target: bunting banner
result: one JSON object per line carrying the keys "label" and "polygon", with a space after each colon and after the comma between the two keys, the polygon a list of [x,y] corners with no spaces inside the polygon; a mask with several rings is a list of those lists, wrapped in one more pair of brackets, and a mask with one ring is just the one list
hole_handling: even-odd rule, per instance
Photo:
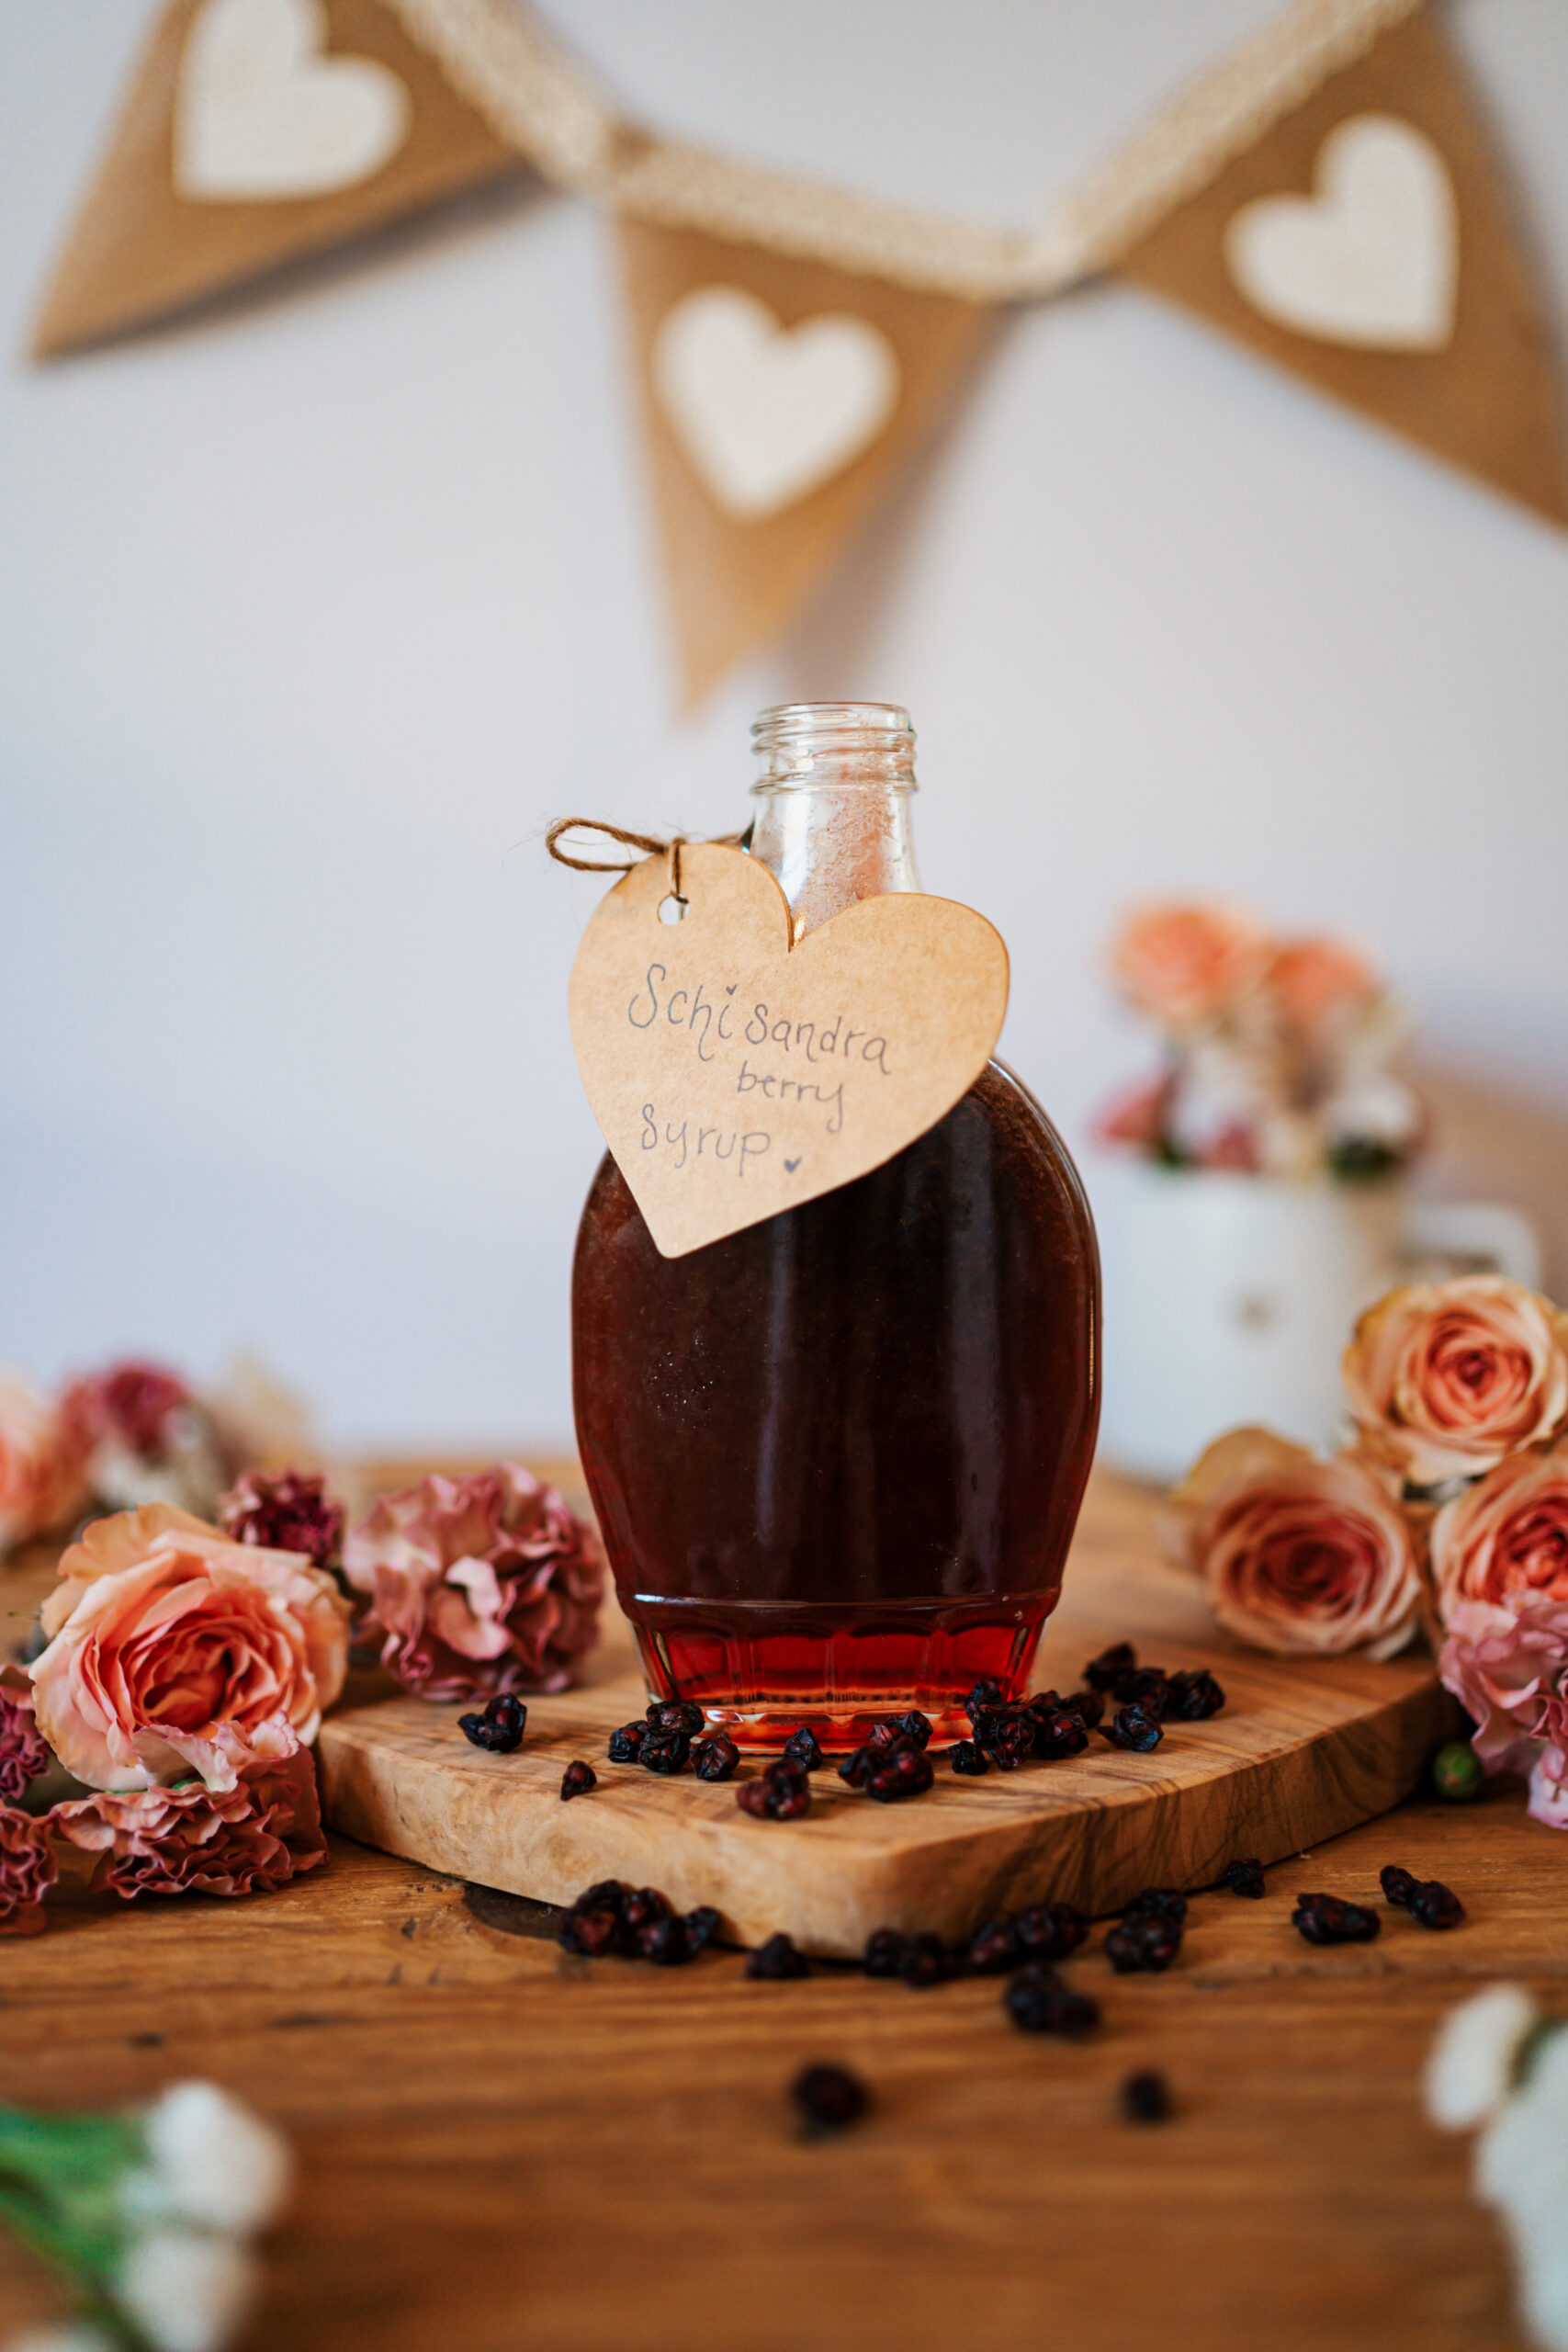
{"label": "bunting banner", "polygon": [[628,329],[656,515],[688,699],[793,623],[953,414],[1004,311],[1114,274],[1200,316],[1255,351],[1559,525],[1568,522],[1560,379],[1533,276],[1459,62],[1425,0],[1297,0],[1176,96],[1026,231],[995,228],[903,206],[665,138],[627,119],[517,0],[167,0],[40,308],[33,354],[49,358],[130,331],[487,180],[521,170],[601,203],[617,220]]}

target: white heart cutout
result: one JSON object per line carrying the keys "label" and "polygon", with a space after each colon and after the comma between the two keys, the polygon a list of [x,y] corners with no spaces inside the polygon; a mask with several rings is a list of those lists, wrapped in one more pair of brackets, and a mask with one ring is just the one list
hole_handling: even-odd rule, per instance
{"label": "white heart cutout", "polygon": [[653,345],[653,379],[660,404],[694,470],[719,504],[737,519],[758,520],[781,510],[839,472],[875,439],[897,405],[900,384],[898,358],[889,339],[868,321],[847,313],[823,313],[785,331],[766,303],[742,288],[716,285],[695,289],[677,302],[660,323]]}
{"label": "white heart cutout", "polygon": [[176,195],[199,202],[237,202],[315,197],[358,184],[378,172],[405,142],[412,121],[412,104],[406,85],[389,67],[371,59],[323,55],[329,25],[321,0],[205,0],[187,37],[181,58],[174,126],[174,182]]}
{"label": "white heart cutout", "polygon": [[1318,153],[1314,197],[1276,196],[1243,206],[1227,225],[1224,248],[1231,277],[1248,301],[1267,318],[1310,337],[1361,347],[1402,351],[1440,351],[1452,340],[1457,292],[1459,248],[1457,207],[1449,170],[1438,147],[1414,125],[1393,116],[1370,113],[1347,118],[1325,140]]}

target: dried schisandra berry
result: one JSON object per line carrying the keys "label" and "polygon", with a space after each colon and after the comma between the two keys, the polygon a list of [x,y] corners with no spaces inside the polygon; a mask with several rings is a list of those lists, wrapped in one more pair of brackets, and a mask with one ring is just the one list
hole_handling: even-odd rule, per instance
{"label": "dried schisandra berry", "polygon": [[1089,1687],[1099,1691],[1108,1691],[1120,1676],[1134,1668],[1137,1663],[1135,1651],[1130,1643],[1122,1641],[1110,1646],[1083,1668],[1084,1680]]}
{"label": "dried schisandra berry", "polygon": [[1383,1867],[1380,1872],[1380,1883],[1386,1901],[1392,1906],[1407,1907],[1411,1896],[1420,1883],[1408,1870],[1392,1864]]}
{"label": "dried schisandra berry", "polygon": [[911,1745],[889,1750],[882,1765],[865,1782],[865,1792],[880,1803],[891,1803],[920,1795],[933,1787],[934,1770],[925,1753]]}
{"label": "dried schisandra berry", "polygon": [[1208,1719],[1221,1711],[1225,1703],[1225,1693],[1212,1673],[1205,1669],[1179,1671],[1168,1678],[1164,1720],[1199,1721]]}
{"label": "dried schisandra berry", "polygon": [[735,1789],[737,1804],[755,1817],[774,1820],[791,1820],[802,1817],[810,1810],[811,1797],[808,1777],[795,1766],[780,1758],[768,1765],[759,1778],[742,1782]]}
{"label": "dried schisandra berry", "polygon": [[784,1743],[782,1755],[800,1770],[809,1773],[820,1768],[824,1760],[823,1752],[815,1734],[809,1725],[802,1725]]}
{"label": "dried schisandra berry", "polygon": [[739,1751],[735,1743],[723,1734],[695,1742],[692,1751],[693,1767],[697,1778],[713,1782],[723,1781],[732,1777],[739,1762]]}
{"label": "dried schisandra berry", "polygon": [[635,1890],[623,1890],[620,1900],[620,1914],[628,1933],[635,1935],[645,1927],[666,1919],[671,1916],[672,1906],[663,1893],[650,1887]]}
{"label": "dried schisandra berry", "polygon": [[1162,1915],[1131,1914],[1108,1934],[1103,1948],[1116,1973],[1163,1972],[1170,1966],[1180,1951],[1183,1931],[1179,1921]]}
{"label": "dried schisandra berry", "polygon": [[1291,1921],[1307,1941],[1319,1945],[1371,1941],[1380,1934],[1381,1920],[1374,1911],[1324,1894],[1298,1893]]}
{"label": "dried schisandra berry", "polygon": [[678,1916],[649,1921],[638,1930],[634,1939],[634,1950],[637,1955],[659,1966],[682,1965],[693,1956],[686,1921]]}
{"label": "dried schisandra berry", "polygon": [[961,1776],[977,1777],[989,1771],[989,1763],[983,1750],[972,1740],[955,1742],[948,1753],[951,1771]]}
{"label": "dried schisandra berry", "polygon": [[1402,1867],[1390,1865],[1382,1870],[1379,1879],[1387,1902],[1393,1906],[1405,1908],[1419,1924],[1436,1930],[1457,1927],[1465,1917],[1464,1906],[1459,1897],[1438,1881],[1422,1882]]}
{"label": "dried schisandra berry", "polygon": [[712,1905],[700,1905],[683,1917],[689,1956],[694,1956],[715,1937],[721,1924],[721,1914]]}
{"label": "dried schisandra berry", "polygon": [[1000,1684],[991,1678],[980,1678],[961,1702],[973,1725],[977,1713],[1004,1704],[1004,1696]]}
{"label": "dried schisandra berry", "polygon": [[890,1977],[897,1975],[908,1944],[908,1938],[900,1932],[887,1928],[872,1931],[867,1940],[863,1958],[863,1967],[866,1975],[876,1977]]}
{"label": "dried schisandra berry", "polygon": [[1100,1725],[1100,1735],[1119,1747],[1139,1753],[1150,1752],[1160,1744],[1163,1735],[1160,1721],[1139,1704],[1132,1704],[1120,1709],[1114,1715],[1110,1725]]}
{"label": "dried schisandra berry", "polygon": [[1117,1676],[1111,1688],[1111,1697],[1119,1705],[1139,1705],[1157,1719],[1164,1718],[1169,1684],[1165,1670],[1156,1668],[1133,1668]]}
{"label": "dried schisandra berry", "polygon": [[596,1957],[623,1948],[623,1932],[621,1920],[614,1910],[586,1908],[570,1910],[563,1919],[558,1933],[558,1941],[566,1951],[584,1957]]}
{"label": "dried schisandra berry", "polygon": [[1006,1973],[1022,1963],[1027,1955],[1012,1921],[987,1922],[976,1931],[967,1947],[966,1962],[970,1973],[977,1974]]}
{"label": "dried schisandra berry", "polygon": [[637,1761],[648,1770],[662,1777],[675,1776],[685,1770],[691,1755],[692,1739],[686,1732],[662,1732],[650,1724],[637,1752]]}
{"label": "dried schisandra berry", "polygon": [[931,1738],[933,1727],[928,1716],[919,1709],[913,1709],[891,1719],[892,1726],[897,1733],[913,1741],[919,1748],[924,1749]]}
{"label": "dried schisandra berry", "polygon": [[560,1789],[561,1800],[567,1801],[589,1792],[597,1785],[597,1777],[592,1766],[584,1760],[577,1759],[569,1763],[563,1774]]}
{"label": "dried schisandra berry", "polygon": [[1255,1899],[1261,1898],[1265,1892],[1264,1870],[1260,1860],[1254,1859],[1235,1860],[1227,1864],[1224,1875],[1225,1883],[1235,1894]]}
{"label": "dried schisandra berry", "polygon": [[1063,1702],[1064,1708],[1077,1714],[1089,1729],[1096,1728],[1102,1721],[1105,1711],[1105,1701],[1103,1693],[1096,1690],[1087,1688],[1066,1695]]}
{"label": "dried schisandra berry", "polygon": [[1140,2123],[1156,2123],[1168,2120],[1171,2111],[1170,2094],[1165,2075],[1156,2070],[1144,2070],[1129,2075],[1121,2086],[1121,2102],[1122,2112],[1128,2120]]}
{"label": "dried schisandra berry", "polygon": [[503,1693],[491,1697],[481,1713],[466,1713],[458,1718],[459,1727],[472,1744],[492,1753],[513,1753],[521,1744],[525,1727],[527,1708],[514,1694]]}
{"label": "dried schisandra berry", "polygon": [[771,1937],[749,1954],[745,1973],[749,1979],[776,1981],[802,1978],[811,1973],[809,1960],[798,1951],[788,1934],[780,1932]]}
{"label": "dried schisandra berry", "polygon": [[1038,1760],[1061,1760],[1082,1752],[1089,1745],[1089,1729],[1077,1711],[1064,1708],[1047,1716],[1037,1715],[1032,1754]]}
{"label": "dried schisandra berry", "polygon": [[870,2105],[869,2095],[861,2081],[845,2067],[818,2064],[804,2069],[790,2085],[790,2094],[808,2132],[814,2136],[840,2132],[862,2119]]}
{"label": "dried schisandra berry", "polygon": [[1026,1707],[998,1707],[981,1711],[974,1719],[976,1737],[990,1763],[1003,1770],[1014,1770],[1033,1755],[1037,1727],[1036,1719]]}
{"label": "dried schisandra berry", "polygon": [[1066,1986],[1053,1968],[1036,1962],[1021,1969],[1010,1980],[1002,1999],[1013,2024],[1025,2032],[1050,2032],[1076,2039],[1100,2023],[1100,2007],[1090,1997]]}
{"label": "dried schisandra berry", "polygon": [[1020,1911],[1011,1925],[1028,1960],[1053,1961],[1067,1957],[1086,1940],[1089,1924],[1085,1915],[1067,1904],[1046,1901]]}
{"label": "dried schisandra berry", "polygon": [[649,1728],[646,1721],[636,1721],[624,1725],[612,1732],[608,1740],[607,1753],[609,1760],[619,1763],[636,1762]]}
{"label": "dried schisandra berry", "polygon": [[904,1983],[919,1990],[946,1981],[953,1973],[952,1962],[940,1939],[931,1933],[920,1933],[908,1939],[898,1964],[897,1974]]}
{"label": "dried schisandra berry", "polygon": [[874,1747],[867,1741],[844,1758],[837,1767],[838,1775],[852,1788],[863,1789],[874,1771],[880,1769],[886,1753],[886,1746]]}
{"label": "dried schisandra berry", "polygon": [[648,1723],[657,1733],[682,1734],[693,1738],[705,1730],[705,1721],[702,1709],[694,1703],[676,1701],[652,1701],[646,1710]]}
{"label": "dried schisandra berry", "polygon": [[1125,1921],[1141,1917],[1164,1917],[1179,1922],[1184,1921],[1188,1908],[1188,1897],[1179,1891],[1151,1886],[1144,1889],[1123,1907],[1122,1917]]}

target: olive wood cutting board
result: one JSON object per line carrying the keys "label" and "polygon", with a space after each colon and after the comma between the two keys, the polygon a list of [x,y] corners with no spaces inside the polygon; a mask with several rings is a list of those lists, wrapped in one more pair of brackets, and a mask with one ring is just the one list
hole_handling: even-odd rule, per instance
{"label": "olive wood cutting board", "polygon": [[[1097,1477],[1069,1564],[1061,1603],[1043,1634],[1032,1687],[1078,1688],[1083,1662],[1115,1639],[1133,1640],[1143,1664],[1213,1670],[1228,1694],[1225,1710],[1205,1723],[1173,1724],[1152,1756],[1124,1754],[1096,1735],[1082,1757],[969,1780],[953,1776],[938,1755],[936,1786],[926,1796],[885,1806],[847,1789],[829,1762],[813,1776],[813,1810],[795,1824],[754,1820],[735,1804],[736,1783],[705,1784],[688,1772],[671,1780],[605,1760],[608,1732],[642,1713],[647,1697],[624,1621],[613,1609],[583,1688],[531,1700],[525,1745],[509,1757],[473,1748],[457,1725],[462,1708],[399,1696],[341,1709],[323,1724],[318,1751],[326,1820],[353,1838],[474,1883],[560,1905],[604,1876],[660,1887],[679,1908],[716,1905],[729,1938],[750,1945],[782,1928],[814,1953],[854,1957],[877,1926],[962,1938],[984,1918],[1050,1896],[1103,1915],[1148,1883],[1190,1888],[1214,1883],[1233,1858],[1278,1861],[1386,1811],[1410,1792],[1457,1716],[1426,1655],[1378,1665],[1359,1659],[1280,1662],[1239,1648],[1215,1627],[1199,1589],[1150,1551],[1148,1495]],[[561,1771],[578,1756],[592,1762],[599,1786],[585,1797],[561,1802]]]}

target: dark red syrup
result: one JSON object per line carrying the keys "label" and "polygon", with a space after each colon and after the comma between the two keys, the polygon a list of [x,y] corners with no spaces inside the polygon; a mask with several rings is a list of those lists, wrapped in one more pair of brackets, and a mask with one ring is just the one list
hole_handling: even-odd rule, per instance
{"label": "dark red syrup", "polygon": [[678,1259],[661,1258],[612,1158],[602,1161],[580,1227],[573,1279],[574,1389],[579,1447],[620,1595],[654,1691],[699,1702],[744,1745],[773,1746],[803,1721],[836,1747],[854,1744],[872,1719],[919,1705],[949,1735],[968,1732],[956,1705],[981,1675],[1021,1696],[1043,1624],[1054,1607],[1093,1450],[1098,1414],[1098,1262],[1090,1217],[1071,1160],[1038,1104],[995,1062],[942,1122],[880,1169],[825,1196]]}

